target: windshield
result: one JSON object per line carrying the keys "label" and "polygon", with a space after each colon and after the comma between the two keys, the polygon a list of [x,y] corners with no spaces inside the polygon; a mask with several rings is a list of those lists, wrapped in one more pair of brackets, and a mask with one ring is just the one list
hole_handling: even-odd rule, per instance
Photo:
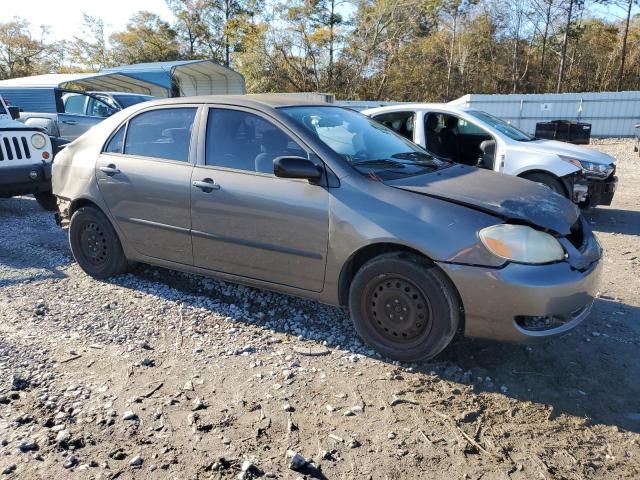
{"label": "windshield", "polygon": [[535,138],[527,134],[510,124],[501,119],[482,111],[477,111],[471,110],[466,113],[480,120],[512,139],[521,142],[534,140]]}
{"label": "windshield", "polygon": [[352,166],[363,173],[372,173],[383,179],[395,178],[399,176],[415,175],[449,166],[450,162],[435,158],[422,148],[368,117],[354,111],[337,107],[296,106],[280,108],[279,110],[294,120],[309,131]]}
{"label": "windshield", "polygon": [[4,100],[0,98],[0,115],[7,115],[8,113],[6,109],[5,108],[4,104]]}
{"label": "windshield", "polygon": [[121,105],[123,109],[133,105],[152,100],[154,99],[154,97],[145,95],[114,95],[115,100]]}

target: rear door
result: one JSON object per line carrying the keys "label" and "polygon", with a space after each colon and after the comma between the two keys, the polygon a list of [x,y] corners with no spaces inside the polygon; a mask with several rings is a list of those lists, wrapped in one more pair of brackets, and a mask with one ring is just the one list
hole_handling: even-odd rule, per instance
{"label": "rear door", "polygon": [[190,229],[190,183],[195,155],[194,135],[198,106],[182,106],[176,107],[165,107],[143,111],[121,126],[107,143],[96,164],[96,176],[99,188],[110,212],[131,246],[142,255],[189,265],[193,263]]}
{"label": "rear door", "polygon": [[304,180],[278,178],[273,173],[273,158],[285,155],[308,157],[308,150],[271,119],[256,111],[238,108],[210,108],[207,115],[206,142],[200,146],[199,163],[194,169],[192,177],[192,227],[194,262],[198,267],[317,292],[323,289],[328,237],[328,194],[327,189]]}

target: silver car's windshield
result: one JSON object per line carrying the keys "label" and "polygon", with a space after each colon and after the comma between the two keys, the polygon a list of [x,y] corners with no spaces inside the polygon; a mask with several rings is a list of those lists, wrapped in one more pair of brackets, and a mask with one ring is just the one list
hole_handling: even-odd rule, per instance
{"label": "silver car's windshield", "polygon": [[501,119],[482,111],[470,110],[467,113],[502,133],[513,140],[524,142],[534,140],[535,138],[529,135]]}
{"label": "silver car's windshield", "polygon": [[401,175],[414,175],[429,170],[435,170],[451,164],[449,162],[436,158],[420,147],[366,116],[354,111],[337,107],[298,106],[280,108],[279,110],[303,126],[330,148],[357,169],[364,172],[376,171],[378,173],[385,171],[393,172],[394,176]]}

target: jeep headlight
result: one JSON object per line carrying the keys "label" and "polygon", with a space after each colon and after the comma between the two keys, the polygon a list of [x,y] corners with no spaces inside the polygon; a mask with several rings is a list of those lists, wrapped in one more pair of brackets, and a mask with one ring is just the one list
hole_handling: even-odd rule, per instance
{"label": "jeep headlight", "polygon": [[609,176],[613,171],[613,166],[608,164],[597,163],[589,161],[561,155],[558,155],[561,159],[578,167],[582,169],[583,173],[587,175],[592,175],[598,177],[605,178]]}
{"label": "jeep headlight", "polygon": [[524,225],[499,224],[482,229],[479,233],[479,237],[484,246],[493,254],[501,258],[515,262],[529,264],[543,264],[563,260],[566,255],[561,243],[553,236]]}
{"label": "jeep headlight", "polygon": [[31,136],[31,143],[33,147],[39,150],[44,148],[45,147],[47,142],[45,136],[39,133],[37,133]]}

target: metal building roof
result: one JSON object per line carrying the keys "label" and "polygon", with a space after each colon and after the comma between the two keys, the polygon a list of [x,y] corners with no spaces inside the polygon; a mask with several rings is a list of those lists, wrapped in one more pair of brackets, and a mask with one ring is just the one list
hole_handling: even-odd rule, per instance
{"label": "metal building roof", "polygon": [[110,73],[101,73],[53,74],[49,74],[11,79],[0,81],[0,88],[64,88],[97,91],[115,91],[141,93],[165,98],[169,93],[165,87],[145,80],[116,72]]}
{"label": "metal building roof", "polygon": [[174,84],[179,87],[180,96],[227,94],[246,94],[244,77],[239,73],[209,60],[183,60],[181,61],[146,63],[136,64],[104,69],[96,73],[56,74],[48,74],[0,81],[0,88],[64,88],[94,91],[112,91],[139,93],[162,97],[172,96]]}
{"label": "metal building roof", "polygon": [[239,73],[210,60],[182,60],[178,61],[145,63],[120,66],[101,70],[101,73],[118,73],[163,86],[171,93],[173,79],[180,88],[180,96],[208,95],[221,94],[242,94],[246,93],[244,77]]}

